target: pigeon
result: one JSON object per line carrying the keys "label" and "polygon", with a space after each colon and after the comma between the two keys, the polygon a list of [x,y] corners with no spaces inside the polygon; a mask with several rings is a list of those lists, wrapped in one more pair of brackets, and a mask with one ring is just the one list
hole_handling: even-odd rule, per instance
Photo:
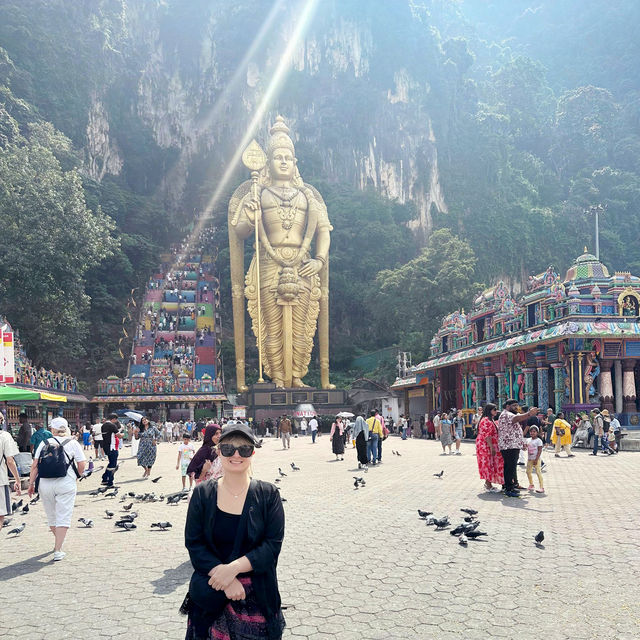
{"label": "pigeon", "polygon": [[397,455],[395,450],[392,450],[392,454],[395,455]]}
{"label": "pigeon", "polygon": [[163,476],[158,476],[160,477],[157,477],[153,479],[152,478],[152,483],[157,483],[162,477]]}
{"label": "pigeon", "polygon": [[131,530],[136,529],[137,527],[134,523],[126,522],[124,522],[121,527],[128,531]]}
{"label": "pigeon", "polygon": [[433,474],[433,476],[441,479],[442,478],[444,474],[444,470],[443,470],[439,473],[437,473]]}
{"label": "pigeon", "polygon": [[477,529],[480,524],[479,520],[472,523],[465,523],[465,532],[467,533],[476,529]]}
{"label": "pigeon", "polygon": [[173,496],[168,496],[166,500],[167,504],[178,504],[181,499],[181,495],[175,495]]}
{"label": "pigeon", "polygon": [[429,517],[425,518],[425,524],[428,526],[435,524],[435,518],[432,516],[427,516]]}
{"label": "pigeon", "polygon": [[119,517],[118,523],[129,522],[133,522],[135,518],[129,514],[125,514],[125,515]]}
{"label": "pigeon", "polygon": [[470,523],[475,521],[475,516],[466,516],[462,519],[467,523]]}
{"label": "pigeon", "polygon": [[486,536],[487,534],[486,532],[478,531],[475,528],[474,530],[468,531],[466,533],[467,537],[473,539],[478,538],[482,536]]}
{"label": "pigeon", "polygon": [[466,530],[464,524],[463,524],[456,526],[453,530],[449,531],[452,536],[458,536],[464,534]]}
{"label": "pigeon", "polygon": [[2,524],[2,528],[7,527],[9,526],[12,520],[12,518],[5,517],[5,518]]}
{"label": "pigeon", "polygon": [[358,479],[355,479],[354,481],[354,485],[355,489],[359,489],[359,483]]}
{"label": "pigeon", "polygon": [[282,479],[278,478],[273,482],[279,483],[281,480]]}
{"label": "pigeon", "polygon": [[23,515],[29,513],[29,505],[25,505],[22,509],[22,511],[21,511]]}
{"label": "pigeon", "polygon": [[116,497],[119,489],[118,487],[114,487],[112,492],[105,494],[104,498],[111,498]]}
{"label": "pigeon", "polygon": [[282,471],[280,467],[278,467],[278,469],[280,477],[287,477],[287,474]]}
{"label": "pigeon", "polygon": [[136,497],[136,496],[135,492],[131,491],[127,493],[127,496],[132,497]]}
{"label": "pigeon", "polygon": [[287,502],[286,498],[282,498],[281,496],[281,502]]}
{"label": "pigeon", "polygon": [[109,489],[110,488],[105,486],[103,487],[99,487],[97,490],[99,494],[103,494],[107,492]]}
{"label": "pigeon", "polygon": [[20,526],[8,532],[8,535],[14,535],[14,537],[16,537],[22,533],[26,527],[26,523],[22,523]]}
{"label": "pigeon", "polygon": [[290,465],[293,471],[299,471],[300,469],[293,461]]}
{"label": "pigeon", "polygon": [[471,516],[474,516],[478,514],[478,511],[470,508],[462,508],[459,510]]}
{"label": "pigeon", "polygon": [[432,515],[433,512],[425,511],[419,509],[417,510],[420,518],[425,518],[430,515]]}
{"label": "pigeon", "polygon": [[536,544],[536,546],[541,546],[541,545],[544,540],[544,532],[542,531],[540,531],[535,537],[534,539]]}
{"label": "pigeon", "polygon": [[467,536],[463,533],[464,534],[461,534],[458,541],[459,545],[463,546],[467,546],[468,542],[468,540]]}
{"label": "pigeon", "polygon": [[31,500],[29,504],[31,505],[35,505],[39,500],[41,495],[37,494],[36,497]]}
{"label": "pigeon", "polygon": [[130,511],[133,505],[133,503],[128,504],[130,505],[125,505],[121,508],[126,511]]}
{"label": "pigeon", "polygon": [[153,528],[157,528],[162,531],[164,531],[173,526],[170,522],[158,522],[156,523],[152,523],[151,526]]}
{"label": "pigeon", "polygon": [[78,521],[84,524],[85,528],[92,528],[93,526],[93,520],[91,519],[79,518]]}
{"label": "pigeon", "polygon": [[435,523],[437,529],[443,528],[448,526],[450,525],[449,516],[445,516],[439,519],[434,517],[434,525]]}
{"label": "pigeon", "polygon": [[396,455],[399,457],[401,457],[401,455],[399,451],[396,451]]}
{"label": "pigeon", "polygon": [[99,495],[99,491],[97,490],[93,491],[88,494],[91,496],[95,496]]}
{"label": "pigeon", "polygon": [[23,501],[21,498],[20,501],[12,504],[12,512],[14,512],[23,505]]}
{"label": "pigeon", "polygon": [[114,512],[107,510],[105,510],[106,517],[110,519],[114,516]]}

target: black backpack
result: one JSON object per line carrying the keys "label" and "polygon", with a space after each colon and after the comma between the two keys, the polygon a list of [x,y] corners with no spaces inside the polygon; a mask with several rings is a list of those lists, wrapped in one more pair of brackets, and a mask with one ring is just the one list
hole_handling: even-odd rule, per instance
{"label": "black backpack", "polygon": [[74,463],[73,459],[69,457],[64,449],[64,445],[72,439],[68,438],[60,442],[55,436],[53,439],[57,444],[47,442],[42,449],[38,462],[38,474],[40,478],[61,478],[66,476],[68,468],[72,465],[77,477],[79,477],[79,474]]}

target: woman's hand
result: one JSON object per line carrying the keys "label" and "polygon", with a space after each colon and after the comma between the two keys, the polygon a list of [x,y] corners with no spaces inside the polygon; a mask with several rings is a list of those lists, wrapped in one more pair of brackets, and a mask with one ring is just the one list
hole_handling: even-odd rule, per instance
{"label": "woman's hand", "polygon": [[27,493],[30,498],[34,495],[34,483],[30,482]]}
{"label": "woman's hand", "polygon": [[237,578],[234,578],[229,586],[223,591],[229,600],[235,600],[233,601],[241,600],[245,599],[246,595],[244,588]]}
{"label": "woman's hand", "polygon": [[228,588],[236,577],[238,573],[231,564],[221,564],[214,567],[209,573],[210,578],[208,582],[213,589],[220,590],[224,590]]}

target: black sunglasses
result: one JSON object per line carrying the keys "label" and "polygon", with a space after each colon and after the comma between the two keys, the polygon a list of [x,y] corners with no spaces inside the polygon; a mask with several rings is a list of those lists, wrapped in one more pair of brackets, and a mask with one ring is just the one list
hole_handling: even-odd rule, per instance
{"label": "black sunglasses", "polygon": [[242,458],[250,458],[254,451],[254,445],[244,445],[236,446],[228,443],[224,443],[219,445],[219,450],[222,456],[227,457],[231,457],[235,454],[236,450]]}

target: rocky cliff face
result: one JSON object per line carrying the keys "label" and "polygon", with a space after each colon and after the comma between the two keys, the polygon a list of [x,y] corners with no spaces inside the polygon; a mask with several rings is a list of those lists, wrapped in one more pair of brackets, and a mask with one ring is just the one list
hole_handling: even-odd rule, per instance
{"label": "rocky cliff face", "polygon": [[[301,19],[295,3],[278,2],[271,22],[266,7],[272,4],[258,1],[241,3],[234,15],[229,15],[232,3],[193,2],[193,7],[181,13],[178,1],[121,0],[110,9],[120,17],[112,46],[120,51],[107,83],[91,92],[85,143],[86,171],[93,179],[102,180],[105,175],[126,173],[133,155],[156,151],[130,146],[131,131],[145,131],[157,149],[171,151],[171,162],[164,162],[159,187],[171,208],[198,206],[192,192],[207,190],[221,178],[229,158],[265,95]],[[437,139],[429,102],[436,98],[427,82],[410,71],[409,51],[389,50],[379,37],[381,26],[366,11],[360,18],[342,10],[338,1],[320,3],[311,25],[294,47],[285,68],[285,79],[268,108],[257,136],[263,138],[276,113],[284,115],[294,133],[303,176],[351,183],[361,189],[372,187],[388,198],[415,203],[416,217],[410,226],[424,238],[430,232],[432,207],[446,212],[446,203],[439,177]],[[411,12],[405,11],[400,19],[412,20]],[[417,25],[406,24],[407,33]]]}

